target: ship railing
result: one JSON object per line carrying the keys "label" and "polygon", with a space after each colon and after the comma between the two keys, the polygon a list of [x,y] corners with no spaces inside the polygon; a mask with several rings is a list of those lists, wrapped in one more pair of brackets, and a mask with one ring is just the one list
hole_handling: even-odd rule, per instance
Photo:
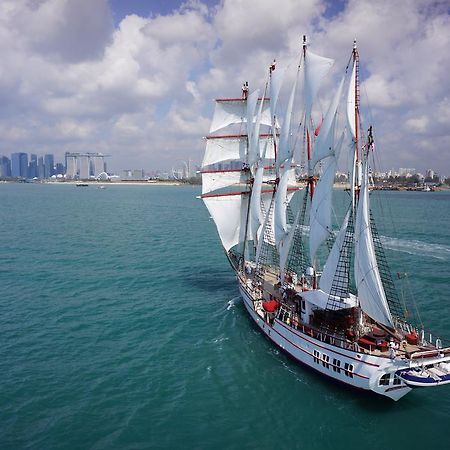
{"label": "ship railing", "polygon": [[410,334],[414,334],[418,336],[418,344],[422,347],[430,347],[434,349],[440,349],[443,347],[441,337],[433,336],[432,333],[414,326],[403,320],[397,317],[394,323],[395,327],[401,329],[405,333]]}
{"label": "ship railing", "polygon": [[277,319],[289,326],[297,330],[306,335],[325,343],[344,349],[357,352],[367,352],[371,355],[371,350],[362,349],[356,342],[351,342],[339,335],[328,333],[323,330],[316,329],[315,327],[301,323],[297,314],[292,312],[291,310],[282,304],[278,312]]}

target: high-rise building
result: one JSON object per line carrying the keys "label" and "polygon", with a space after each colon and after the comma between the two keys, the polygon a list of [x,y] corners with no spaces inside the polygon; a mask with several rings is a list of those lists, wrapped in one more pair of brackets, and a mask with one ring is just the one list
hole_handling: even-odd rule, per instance
{"label": "high-rise building", "polygon": [[39,179],[44,179],[45,177],[45,173],[44,158],[41,156],[39,156],[38,159],[38,175],[37,175]]}
{"label": "high-rise building", "polygon": [[89,157],[84,155],[81,155],[77,158],[79,162],[79,169],[80,179],[84,180],[89,179]]}
{"label": "high-rise building", "polygon": [[100,154],[90,157],[93,164],[93,175],[96,177],[101,173],[105,171],[104,157]]}
{"label": "high-rise building", "polygon": [[66,152],[65,155],[65,169],[66,177],[69,179],[75,179],[77,175],[77,162],[76,157],[75,155],[68,152]]}
{"label": "high-rise building", "polygon": [[28,154],[21,152],[11,154],[11,173],[12,177],[21,177],[26,178],[28,175]]}
{"label": "high-rise building", "polygon": [[44,178],[50,178],[53,174],[54,176],[54,158],[53,154],[46,154],[44,157]]}
{"label": "high-rise building", "polygon": [[11,175],[11,162],[9,158],[5,156],[1,156],[0,159],[0,177],[10,177]]}
{"label": "high-rise building", "polygon": [[38,165],[37,159],[37,155],[35,154],[31,154],[30,156],[30,160],[28,168],[28,178],[33,178],[37,177],[38,172],[37,171],[37,163]]}
{"label": "high-rise building", "polygon": [[63,175],[65,173],[64,164],[60,163],[56,163],[55,168],[55,174],[58,175]]}

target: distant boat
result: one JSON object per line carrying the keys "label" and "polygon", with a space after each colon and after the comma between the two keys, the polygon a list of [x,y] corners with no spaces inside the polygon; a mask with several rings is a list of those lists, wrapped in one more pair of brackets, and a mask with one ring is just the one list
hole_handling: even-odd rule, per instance
{"label": "distant boat", "polygon": [[79,187],[87,187],[90,186],[86,183],[77,183],[76,186]]}
{"label": "distant boat", "polygon": [[[202,166],[202,198],[217,228],[220,239],[230,263],[236,274],[241,295],[248,313],[262,332],[274,343],[297,361],[328,377],[354,387],[398,400],[416,387],[438,386],[450,383],[450,347],[443,348],[440,340],[425,332],[421,323],[412,321],[397,289],[395,279],[391,273],[370,206],[369,185],[369,159],[373,158],[374,140],[371,127],[365,132],[360,123],[359,54],[355,43],[347,67],[326,114],[319,126],[312,121],[313,102],[320,84],[334,61],[310,52],[305,39],[296,65],[297,76],[292,85],[286,108],[277,115],[277,104],[284,71],[271,63],[267,75],[264,90],[250,93],[245,82],[240,98],[217,99]],[[345,218],[340,223],[338,233],[332,227],[333,182],[341,149],[348,154],[351,187]],[[305,188],[298,207],[291,200],[299,187],[296,181],[296,161],[305,161]],[[319,265],[319,248],[325,258],[325,264]],[[294,107],[297,97],[302,99],[298,113]],[[304,85],[304,95],[300,97],[296,89]]]}

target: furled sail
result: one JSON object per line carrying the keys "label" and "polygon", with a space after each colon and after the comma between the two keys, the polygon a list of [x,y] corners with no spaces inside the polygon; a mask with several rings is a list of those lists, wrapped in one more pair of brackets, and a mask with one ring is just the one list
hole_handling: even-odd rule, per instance
{"label": "furled sail", "polygon": [[334,62],[333,59],[328,58],[317,55],[308,50],[305,55],[305,80],[304,84],[305,88],[305,109],[306,119],[309,120],[311,113],[314,100],[323,79],[330,69]]}
{"label": "furled sail", "polygon": [[[243,99],[217,99],[212,123],[210,129],[210,134],[216,131],[232,124],[242,123],[247,121],[247,100]],[[261,124],[269,126],[271,125],[270,109],[269,100],[267,99],[258,99],[258,104],[262,102]],[[256,120],[254,116],[253,121]]]}
{"label": "furled sail", "polygon": [[370,223],[369,205],[368,172],[368,164],[366,159],[363,165],[363,171],[361,191],[357,210],[355,228],[355,259],[354,264],[355,280],[358,293],[358,298],[362,309],[373,319],[387,326],[393,326],[393,322],[380,275],[375,253],[373,238]]}
{"label": "furled sail", "polygon": [[246,217],[248,206],[248,195],[235,195],[213,196],[207,197],[203,196],[202,198],[208,210],[216,225],[224,249],[228,251],[236,245],[244,241]]}

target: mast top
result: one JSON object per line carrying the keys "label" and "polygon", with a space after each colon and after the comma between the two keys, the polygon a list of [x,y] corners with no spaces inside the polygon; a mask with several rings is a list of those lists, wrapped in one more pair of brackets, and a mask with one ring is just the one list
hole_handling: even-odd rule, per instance
{"label": "mast top", "polygon": [[356,50],[357,48],[356,38],[355,37],[353,44],[353,49]]}

